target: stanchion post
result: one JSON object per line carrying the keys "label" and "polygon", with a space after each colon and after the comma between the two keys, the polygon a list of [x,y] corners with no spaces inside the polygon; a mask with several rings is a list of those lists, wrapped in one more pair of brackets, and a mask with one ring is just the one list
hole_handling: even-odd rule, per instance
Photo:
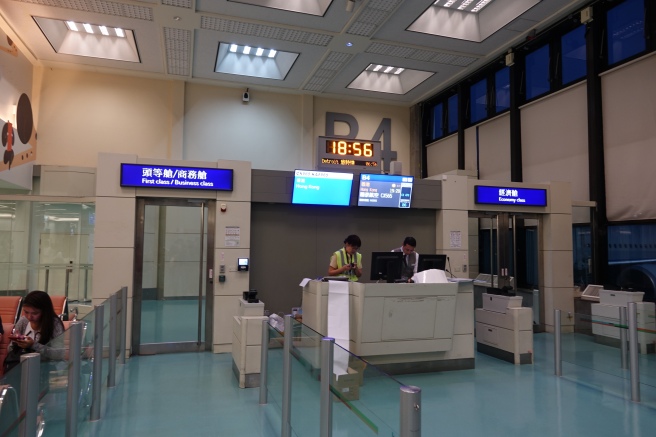
{"label": "stanchion post", "polygon": [[620,330],[620,341],[621,361],[621,365],[623,369],[628,369],[628,356],[627,333],[628,329],[627,314],[627,307],[619,307],[620,323],[619,332]]}
{"label": "stanchion post", "polygon": [[69,348],[68,371],[68,386],[66,406],[66,412],[65,437],[77,437],[78,403],[80,388],[79,380],[80,374],[81,347],[83,328],[83,322],[72,322],[69,330]]}
{"label": "stanchion post", "polygon": [[126,286],[123,286],[120,291],[121,295],[121,307],[120,330],[120,337],[119,342],[120,346],[119,357],[119,364],[125,364],[126,356],[126,338],[127,316],[127,301],[128,295]]}
{"label": "stanchion post", "polygon": [[107,387],[115,387],[116,383],[116,369],[117,327],[116,318],[118,305],[117,304],[117,293],[113,293],[109,299],[109,305],[110,309],[109,318],[109,343],[108,366]]}
{"label": "stanchion post", "polygon": [[559,309],[555,309],[554,312],[554,359],[555,375],[560,377],[562,374],[562,361],[561,328],[561,312]]}
{"label": "stanchion post", "polygon": [[414,386],[402,386],[400,389],[400,437],[421,437],[421,388]]}
{"label": "stanchion post", "polygon": [[20,356],[21,376],[20,411],[25,413],[24,418],[19,425],[19,436],[36,436],[37,432],[37,414],[40,378],[40,353],[30,353]]}
{"label": "stanchion post", "polygon": [[104,316],[104,303],[94,306],[94,340],[93,353],[92,388],[92,396],[90,414],[90,420],[93,421],[100,420],[102,380],[96,375],[102,375],[103,334]]}
{"label": "stanchion post", "polygon": [[637,306],[635,302],[628,302],[628,325],[630,368],[631,391],[632,401],[636,402],[640,402],[640,393],[639,370],[637,325]]}
{"label": "stanchion post", "polygon": [[334,338],[324,337],[321,342],[321,366],[320,389],[320,437],[332,437],[332,419],[333,413],[330,385],[333,373],[334,355],[334,346],[335,342]]}
{"label": "stanchion post", "polygon": [[292,334],[292,320],[291,315],[286,315],[284,319],[284,336],[283,359],[283,382],[282,405],[282,414],[281,437],[291,437],[291,390],[292,386],[291,375],[291,347],[293,335]]}
{"label": "stanchion post", "polygon": [[261,352],[260,375],[260,383],[259,404],[263,405],[268,403],[267,394],[267,383],[268,361],[269,330],[269,326],[268,319],[264,319],[266,320],[262,320],[262,337]]}

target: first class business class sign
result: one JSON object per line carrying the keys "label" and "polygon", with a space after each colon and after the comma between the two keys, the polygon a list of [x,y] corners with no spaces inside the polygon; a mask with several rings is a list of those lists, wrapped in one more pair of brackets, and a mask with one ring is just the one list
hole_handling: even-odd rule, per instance
{"label": "first class business class sign", "polygon": [[154,165],[121,163],[120,185],[124,187],[140,187],[174,189],[195,189],[229,191],[233,191],[233,170],[199,167],[189,167]]}
{"label": "first class business class sign", "polygon": [[475,188],[475,203],[480,204],[505,205],[531,206],[542,207],[547,205],[546,189],[519,188],[513,187],[485,186],[476,185]]}

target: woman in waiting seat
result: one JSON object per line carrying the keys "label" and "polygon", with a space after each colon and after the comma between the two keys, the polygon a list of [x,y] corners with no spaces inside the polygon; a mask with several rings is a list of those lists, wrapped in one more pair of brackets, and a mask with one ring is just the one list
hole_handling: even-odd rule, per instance
{"label": "woman in waiting seat", "polygon": [[64,325],[55,313],[52,302],[49,295],[42,291],[36,290],[27,294],[23,302],[22,310],[23,315],[17,322],[13,331],[9,337],[12,341],[9,346],[9,350],[5,363],[5,372],[18,363],[22,353],[29,352],[33,352],[44,353],[45,347],[51,340],[64,332]]}

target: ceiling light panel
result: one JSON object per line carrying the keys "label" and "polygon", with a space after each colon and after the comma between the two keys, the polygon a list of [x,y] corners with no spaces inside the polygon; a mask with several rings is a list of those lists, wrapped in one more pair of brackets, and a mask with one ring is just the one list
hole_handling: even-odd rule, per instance
{"label": "ceiling light panel", "polygon": [[217,73],[222,73],[236,75],[280,80],[284,80],[296,60],[298,53],[279,51],[267,48],[244,46],[228,43],[219,43],[216,65],[213,70]]}
{"label": "ceiling light panel", "polygon": [[491,0],[437,0],[432,5],[447,8],[454,9],[467,12],[477,13],[487,5],[493,1]]}
{"label": "ceiling light panel", "polygon": [[434,75],[435,73],[431,72],[388,66],[382,66],[375,64],[368,64],[370,65],[352,81],[347,88],[373,92],[395,94],[403,95],[409,92]]}
{"label": "ceiling light panel", "polygon": [[[123,37],[116,36],[118,28],[106,27],[105,32],[102,32],[99,25],[87,23],[71,22],[41,17],[33,17],[33,18],[56,53],[61,54],[139,63],[140,60],[133,32],[129,30],[119,30]],[[71,30],[75,27],[77,31]]]}

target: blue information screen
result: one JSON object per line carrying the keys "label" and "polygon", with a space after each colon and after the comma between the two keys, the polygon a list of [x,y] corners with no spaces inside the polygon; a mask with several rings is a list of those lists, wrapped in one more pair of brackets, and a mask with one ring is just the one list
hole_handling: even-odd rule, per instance
{"label": "blue information screen", "polygon": [[480,204],[509,205],[532,206],[540,206],[542,207],[547,205],[546,189],[516,188],[511,187],[485,186],[475,186],[475,203]]}
{"label": "blue information screen", "polygon": [[414,178],[411,176],[393,175],[377,174],[361,174],[358,196],[358,206],[401,208],[410,208],[413,183]]}
{"label": "blue information screen", "polygon": [[228,191],[233,191],[233,169],[204,168],[155,165],[134,164],[122,163],[120,185],[126,187],[138,187],[184,189],[198,189]]}
{"label": "blue information screen", "polygon": [[350,200],[353,177],[353,173],[341,173],[310,170],[296,170],[294,180],[292,202],[294,204],[329,205],[340,206],[349,206]]}

